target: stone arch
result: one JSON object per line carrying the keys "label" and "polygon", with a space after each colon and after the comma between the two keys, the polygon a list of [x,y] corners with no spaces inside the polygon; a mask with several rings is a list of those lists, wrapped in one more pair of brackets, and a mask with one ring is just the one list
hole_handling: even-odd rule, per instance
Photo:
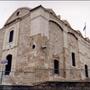
{"label": "stone arch", "polygon": [[49,20],[49,22],[51,22],[55,24],[63,31],[63,29],[57,22],[53,20]]}
{"label": "stone arch", "polygon": [[70,32],[67,33],[75,37],[76,40],[78,40],[78,39],[74,33]]}

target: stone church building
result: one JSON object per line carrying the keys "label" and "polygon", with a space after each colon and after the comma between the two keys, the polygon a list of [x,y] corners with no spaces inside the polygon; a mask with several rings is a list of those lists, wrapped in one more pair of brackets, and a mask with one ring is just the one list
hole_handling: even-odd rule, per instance
{"label": "stone church building", "polygon": [[11,84],[16,85],[14,84],[23,85],[35,85],[33,84],[49,81],[75,81],[88,79],[90,76],[89,70],[90,66],[90,41],[88,38],[84,38],[80,32],[81,31],[75,30],[74,30],[66,20],[61,20],[59,15],[58,17],[52,9],[50,9],[44,8],[44,7],[40,5],[32,9],[24,7],[22,8],[17,9],[9,18],[6,22],[2,29],[0,31],[0,72],[1,70],[0,76],[1,74],[0,79],[2,84]]}

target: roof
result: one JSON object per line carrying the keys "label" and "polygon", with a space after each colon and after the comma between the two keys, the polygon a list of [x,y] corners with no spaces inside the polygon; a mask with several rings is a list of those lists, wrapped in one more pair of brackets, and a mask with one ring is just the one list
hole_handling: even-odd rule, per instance
{"label": "roof", "polygon": [[9,17],[4,26],[9,25],[7,24],[13,23],[11,22],[17,20],[15,19],[20,19],[21,18],[28,14],[31,14],[29,13],[39,8],[41,8],[50,13],[54,15],[55,16],[56,16],[55,12],[51,9],[47,9],[45,8],[41,5],[40,5],[36,7],[31,9],[32,8],[23,7],[18,9]]}
{"label": "roof", "polygon": [[4,26],[15,20],[24,16],[30,13],[30,8],[24,7],[18,9],[9,17]]}

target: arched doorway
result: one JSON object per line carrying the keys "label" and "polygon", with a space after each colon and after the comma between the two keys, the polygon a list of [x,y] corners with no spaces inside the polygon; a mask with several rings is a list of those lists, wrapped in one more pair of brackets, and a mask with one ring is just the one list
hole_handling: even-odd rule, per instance
{"label": "arched doorway", "polygon": [[10,53],[9,56],[8,54],[6,58],[8,62],[6,66],[5,67],[5,75],[9,75],[11,71],[12,59],[12,55]]}

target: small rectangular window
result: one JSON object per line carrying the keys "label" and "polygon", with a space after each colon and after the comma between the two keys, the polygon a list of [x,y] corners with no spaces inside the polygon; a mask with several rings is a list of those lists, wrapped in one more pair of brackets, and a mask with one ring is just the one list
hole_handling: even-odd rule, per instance
{"label": "small rectangular window", "polygon": [[76,66],[75,59],[75,53],[72,53],[72,66]]}
{"label": "small rectangular window", "polygon": [[13,41],[13,37],[14,31],[12,31],[14,30],[10,31],[9,40],[9,42],[12,42]]}
{"label": "small rectangular window", "polygon": [[88,67],[89,66],[85,65],[85,76],[88,77]]}
{"label": "small rectangular window", "polygon": [[55,74],[59,74],[59,61],[58,60],[54,60],[54,72]]}

